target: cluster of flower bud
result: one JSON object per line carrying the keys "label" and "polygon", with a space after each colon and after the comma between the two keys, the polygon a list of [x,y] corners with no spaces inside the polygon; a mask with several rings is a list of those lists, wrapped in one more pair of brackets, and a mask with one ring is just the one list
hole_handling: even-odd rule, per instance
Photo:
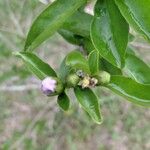
{"label": "cluster of flower bud", "polygon": [[100,71],[98,75],[96,77],[98,80],[98,85],[105,85],[109,83],[111,78],[111,76],[108,72],[104,71]]}
{"label": "cluster of flower bud", "polygon": [[87,74],[79,83],[79,84],[83,89],[86,88],[94,87],[98,84],[98,80],[96,78],[88,76]]}
{"label": "cluster of flower bud", "polygon": [[78,70],[75,75],[75,73],[70,74],[67,78],[67,82],[69,86],[70,87],[74,87],[78,85],[82,87],[83,89],[86,88],[94,87],[98,85],[104,85],[109,83],[110,81],[110,74],[108,72],[104,71],[100,71],[99,74],[93,77],[92,75],[92,77],[81,70]]}
{"label": "cluster of flower bud", "polygon": [[[100,71],[98,75],[93,77],[89,76],[91,75],[86,74],[81,70],[79,70],[75,73],[71,73],[67,76],[66,80],[66,84],[67,88],[73,88],[77,86],[80,86],[84,89],[85,88],[91,88],[100,85],[104,85],[109,83],[110,81],[110,74],[105,71]],[[41,88],[44,94],[48,96],[52,96],[61,94],[63,92],[64,88],[64,86],[60,79],[59,79],[55,77],[46,77],[42,82]]]}

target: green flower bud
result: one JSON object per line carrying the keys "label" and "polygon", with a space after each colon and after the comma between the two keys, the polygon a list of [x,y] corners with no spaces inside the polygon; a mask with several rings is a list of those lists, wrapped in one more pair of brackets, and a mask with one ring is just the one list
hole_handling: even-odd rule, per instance
{"label": "green flower bud", "polygon": [[102,85],[107,84],[110,82],[110,78],[111,76],[108,72],[104,71],[100,71],[98,77],[97,75],[98,83],[98,84]]}
{"label": "green flower bud", "polygon": [[80,80],[79,76],[75,74],[71,73],[73,74],[70,74],[68,75],[66,80],[67,82],[67,86],[69,87],[73,87],[77,86]]}

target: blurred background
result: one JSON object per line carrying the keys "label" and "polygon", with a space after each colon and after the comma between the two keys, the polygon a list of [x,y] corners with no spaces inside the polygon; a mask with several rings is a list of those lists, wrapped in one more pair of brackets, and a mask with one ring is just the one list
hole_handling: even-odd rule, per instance
{"label": "blurred background", "polygon": [[[71,91],[69,94],[72,100],[71,103],[71,109],[67,112],[63,112],[58,108],[55,97],[45,97],[40,90],[40,82],[31,74],[25,68],[21,60],[12,55],[12,52],[22,50],[26,36],[33,19],[42,11],[45,5],[36,0],[0,0],[0,150],[68,150],[146,150],[150,150],[150,109],[143,108],[132,104],[124,99],[112,93],[108,90],[101,88],[95,90],[99,97],[101,105],[101,109],[104,120],[102,125],[96,125],[78,105],[74,96]],[[66,54],[75,48],[75,46],[68,44],[60,35],[56,34],[38,48],[36,52],[44,61],[48,62],[51,66],[57,70],[62,60]],[[137,53],[145,62],[150,63],[150,57],[149,53],[150,47],[143,39],[137,35],[135,41],[129,44],[135,47]]]}

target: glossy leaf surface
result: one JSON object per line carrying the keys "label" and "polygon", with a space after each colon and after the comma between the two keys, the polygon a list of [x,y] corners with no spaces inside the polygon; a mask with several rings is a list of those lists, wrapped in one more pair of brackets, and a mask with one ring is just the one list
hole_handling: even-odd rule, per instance
{"label": "glossy leaf surface", "polygon": [[103,70],[111,74],[112,75],[122,75],[122,70],[116,67],[103,58],[100,58],[100,70]]}
{"label": "glossy leaf surface", "polygon": [[113,76],[112,75],[111,80],[107,87],[116,93],[126,98],[130,101],[136,104],[144,106],[150,107],[150,85],[146,85],[138,83],[130,78],[128,78],[121,76]]}
{"label": "glossy leaf surface", "polygon": [[78,87],[74,89],[74,91],[78,101],[86,112],[88,112],[88,113],[95,122],[99,124],[102,122],[102,117],[101,117],[98,99],[94,93],[92,92],[93,91],[87,88],[88,89],[82,89]]}
{"label": "glossy leaf surface", "polygon": [[50,76],[56,77],[57,76],[55,72],[50,66],[51,65],[49,65],[41,60],[41,59],[34,54],[33,53],[25,52],[18,52],[16,53],[15,54],[15,55],[21,57],[25,63],[25,64],[32,73],[36,75],[39,79],[43,80],[45,77]]}
{"label": "glossy leaf surface", "polygon": [[52,35],[62,26],[66,19],[70,17],[78,8],[86,2],[86,0],[56,0],[56,1],[49,5],[37,18],[33,23],[29,32],[27,38],[25,45],[25,50],[32,50],[39,46],[39,45]]}
{"label": "glossy leaf surface", "polygon": [[137,81],[141,83],[148,84],[150,84],[150,67],[143,61],[135,55],[133,54],[127,53],[125,66],[125,70],[126,70],[128,75],[132,77]]}
{"label": "glossy leaf surface", "polygon": [[138,31],[144,35],[150,40],[150,17],[149,13],[150,7],[150,0],[115,0],[115,1],[119,8],[122,14],[128,22],[134,29]]}
{"label": "glossy leaf surface", "polygon": [[95,16],[91,26],[91,38],[93,43],[95,47],[99,52],[102,57],[103,57],[109,62],[115,66],[116,66],[119,68],[123,67],[124,65],[125,52],[128,40],[128,25],[115,4],[113,0],[100,0],[99,2],[98,0],[95,6]]}

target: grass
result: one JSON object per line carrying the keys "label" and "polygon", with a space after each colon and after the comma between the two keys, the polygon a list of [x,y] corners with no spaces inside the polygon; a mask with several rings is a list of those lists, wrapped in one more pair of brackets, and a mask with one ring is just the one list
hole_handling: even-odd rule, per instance
{"label": "grass", "polygon": [[[96,89],[101,101],[101,109],[104,119],[103,125],[97,125],[93,123],[87,114],[80,109],[72,92],[68,93],[72,99],[72,105],[70,111],[65,113],[59,110],[55,98],[48,98],[42,95],[39,88],[39,81],[34,78],[26,69],[21,61],[11,55],[12,51],[21,50],[23,47],[24,40],[33,18],[37,15],[38,11],[43,9],[44,5],[35,0],[21,0],[23,1],[15,0],[7,0],[5,1],[0,1],[0,19],[1,17],[0,26],[0,123],[0,149],[5,150],[15,149],[16,150],[92,150],[90,149],[99,150],[150,150],[150,139],[149,141],[150,133],[149,123],[150,117],[150,110],[140,107],[134,105],[122,98],[112,94],[109,90],[104,92],[104,89]],[[56,69],[57,69],[61,61],[64,57],[66,53],[72,50],[74,46],[67,43],[57,34],[56,34],[41,46],[37,51],[38,54]],[[145,48],[145,49],[138,48],[138,51],[145,61],[149,62],[148,51],[149,49]],[[136,42],[139,43],[139,37]],[[31,87],[27,88],[28,84]]]}

